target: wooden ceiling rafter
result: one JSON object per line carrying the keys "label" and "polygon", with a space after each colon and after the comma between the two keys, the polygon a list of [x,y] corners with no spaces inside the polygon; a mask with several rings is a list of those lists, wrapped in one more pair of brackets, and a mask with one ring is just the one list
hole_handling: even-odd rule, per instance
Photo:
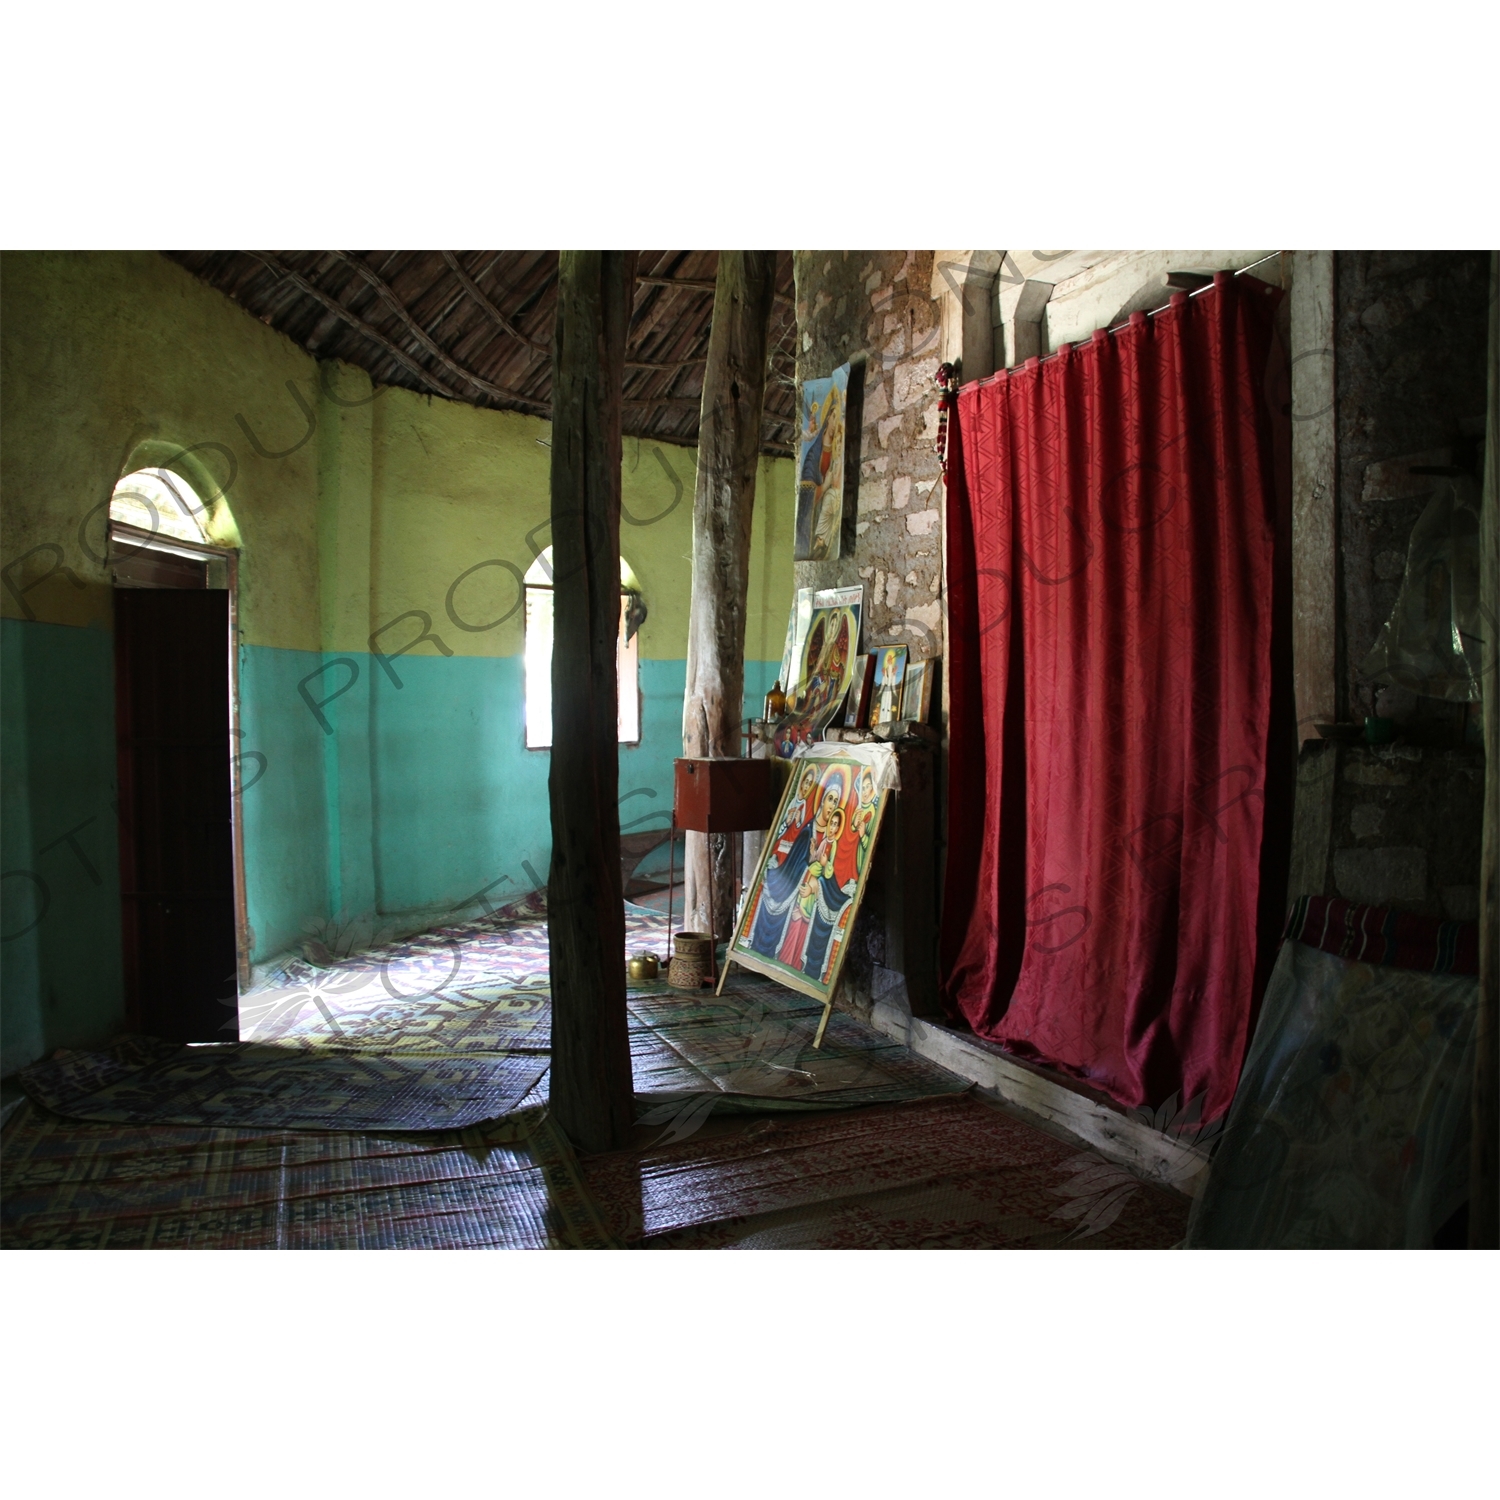
{"label": "wooden ceiling rafter", "polygon": [[[468,293],[502,330],[519,340],[535,353],[550,355],[550,351],[535,343],[510,322],[490,300],[460,263],[453,252],[442,251],[443,258]],[[491,263],[498,259],[498,254]]]}
{"label": "wooden ceiling rafter", "polygon": [[431,372],[412,359],[376,329],[331,296],[267,252],[250,252],[280,278],[312,297],[370,341],[374,343],[419,378],[437,386],[441,393],[453,399],[463,399],[454,390],[436,379]]}
{"label": "wooden ceiling rafter", "polygon": [[[480,406],[551,416],[551,324],[557,289],[557,254],[549,251],[259,251],[169,252],[169,256],[321,359],[341,359],[364,368],[374,381]],[[716,286],[717,251],[641,251],[636,301],[630,320],[624,396],[626,435],[688,445],[696,442],[713,303],[705,294]],[[763,452],[789,454],[795,433],[795,323],[790,254],[779,256],[763,423]]]}
{"label": "wooden ceiling rafter", "polygon": [[[642,284],[672,288],[682,288],[701,292],[714,293],[718,287],[715,279],[701,278],[675,278],[666,276],[646,275],[638,274],[636,278],[638,284]],[[778,291],[772,295],[775,302],[785,305],[791,305],[794,299],[788,294]]]}
{"label": "wooden ceiling rafter", "polygon": [[384,278],[363,262],[346,252],[332,251],[332,255],[355,271],[376,293],[423,348],[436,359],[452,376],[471,385],[474,389],[503,400],[528,401],[523,393],[496,385],[462,366],[446,352],[411,313]]}

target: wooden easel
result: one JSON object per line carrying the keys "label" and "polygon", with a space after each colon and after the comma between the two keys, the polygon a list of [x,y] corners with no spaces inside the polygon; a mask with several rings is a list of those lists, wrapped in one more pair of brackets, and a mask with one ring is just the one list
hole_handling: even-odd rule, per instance
{"label": "wooden easel", "polygon": [[[814,1049],[820,1049],[843,981],[842,964],[826,994],[820,987],[771,965],[761,966],[761,955],[749,961],[734,953],[734,945],[744,927],[745,914],[741,912],[729,941],[724,966],[714,994],[721,995],[732,964],[738,963],[742,969],[758,973],[794,991],[818,1000],[824,1007],[813,1044]],[[874,825],[870,834],[872,856],[886,806],[892,795],[883,789],[879,795]],[[861,881],[848,916],[848,932],[852,934],[868,885],[868,881]],[[773,843],[769,836],[763,848],[751,889],[763,879],[766,863],[772,854]]]}
{"label": "wooden easel", "polygon": [[[820,1049],[834,1008],[834,1001],[843,981],[843,977],[841,973],[838,981],[826,998],[822,998],[823,1012],[818,1025],[812,1046],[815,1050]],[[726,959],[715,990],[716,998],[722,995],[724,985],[734,960],[732,954],[732,937],[731,949],[726,951]],[[747,968],[746,972],[756,972]]]}

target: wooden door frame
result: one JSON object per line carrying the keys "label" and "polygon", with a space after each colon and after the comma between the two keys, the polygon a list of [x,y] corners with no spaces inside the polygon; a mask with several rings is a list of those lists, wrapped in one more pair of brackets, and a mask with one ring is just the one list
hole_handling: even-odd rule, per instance
{"label": "wooden door frame", "polygon": [[232,855],[237,988],[241,993],[251,986],[251,938],[246,891],[240,738],[240,689],[238,665],[239,632],[238,609],[238,549],[171,538],[112,519],[108,525],[107,550],[117,536],[139,550],[224,561],[228,599],[229,715]]}

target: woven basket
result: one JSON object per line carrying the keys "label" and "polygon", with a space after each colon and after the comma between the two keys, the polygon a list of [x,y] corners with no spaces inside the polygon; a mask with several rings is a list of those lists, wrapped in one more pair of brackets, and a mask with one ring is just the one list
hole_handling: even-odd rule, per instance
{"label": "woven basket", "polygon": [[709,979],[713,949],[713,939],[708,933],[678,932],[674,938],[675,952],[668,969],[668,984],[674,988],[689,990],[697,990]]}

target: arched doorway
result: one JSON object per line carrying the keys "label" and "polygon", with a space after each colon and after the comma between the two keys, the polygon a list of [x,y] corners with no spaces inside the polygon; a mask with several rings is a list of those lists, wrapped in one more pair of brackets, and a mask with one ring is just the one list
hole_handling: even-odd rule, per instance
{"label": "arched doorway", "polygon": [[234,608],[236,555],[208,540],[205,507],[185,479],[166,469],[141,469],[119,480],[110,504],[109,559],[114,590],[116,727],[124,969],[128,1025],[147,1034],[183,1042],[230,1041],[238,1037],[238,984],[242,962],[243,908],[232,752],[235,710]]}

